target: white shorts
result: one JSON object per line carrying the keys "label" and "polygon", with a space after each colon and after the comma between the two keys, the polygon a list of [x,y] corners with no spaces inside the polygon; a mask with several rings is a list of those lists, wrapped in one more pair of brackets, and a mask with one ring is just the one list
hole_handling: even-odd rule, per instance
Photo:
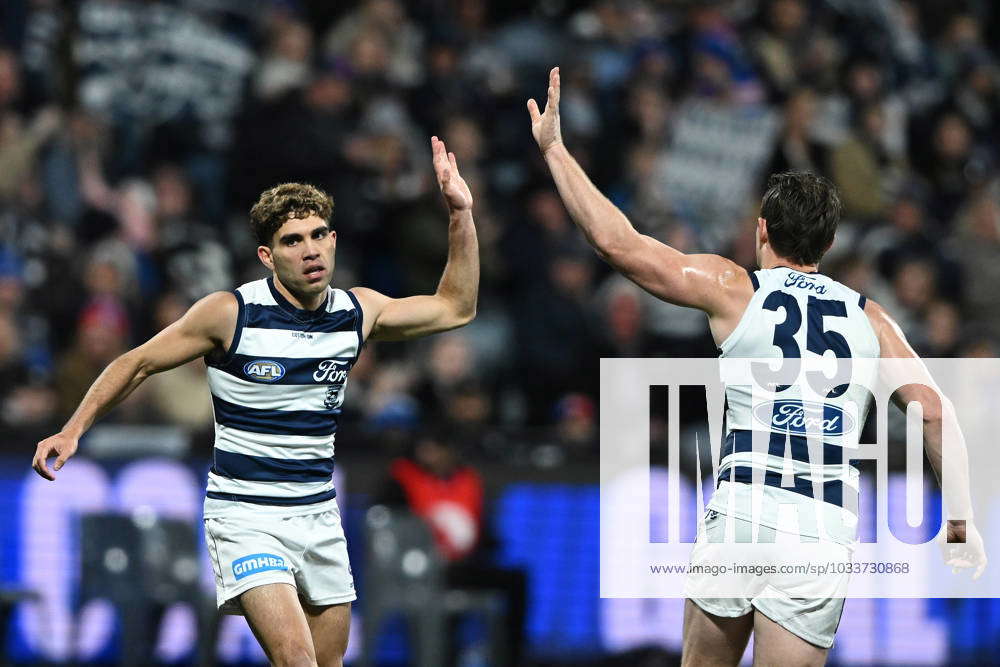
{"label": "white shorts", "polygon": [[[831,647],[842,614],[850,567],[837,568],[836,564],[850,564],[851,548],[834,542],[813,540],[803,544],[798,536],[761,526],[757,526],[757,543],[752,545],[753,525],[748,521],[709,510],[703,532],[699,533],[691,558],[691,566],[697,570],[689,572],[685,587],[686,596],[708,613],[724,617],[740,617],[755,609],[800,638],[823,649]],[[790,571],[797,567],[827,567],[826,573],[813,571]],[[729,543],[725,542],[727,519],[734,523]],[[751,572],[734,572],[736,564]]]}
{"label": "white shorts", "polygon": [[321,606],[349,602],[356,599],[353,580],[338,505],[334,502],[323,503],[323,509],[315,513],[280,517],[271,508],[257,513],[245,503],[233,503],[239,507],[225,516],[204,519],[207,546],[213,565],[217,588],[217,603],[222,613],[243,614],[237,598],[249,589],[272,583],[287,583],[295,586],[300,597],[310,604]]}

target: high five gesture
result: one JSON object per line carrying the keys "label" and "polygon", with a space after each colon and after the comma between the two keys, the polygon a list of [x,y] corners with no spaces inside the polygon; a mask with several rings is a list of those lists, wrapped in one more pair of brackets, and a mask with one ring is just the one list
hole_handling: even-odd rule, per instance
{"label": "high five gesture", "polygon": [[527,105],[531,119],[533,136],[544,155],[552,147],[562,144],[559,110],[560,90],[560,76],[558,67],[554,67],[550,72],[546,106],[544,112],[540,114],[538,106],[533,98],[528,100]]}
{"label": "high five gesture", "polygon": [[459,172],[456,159],[454,153],[448,151],[443,141],[435,136],[431,138],[433,158],[433,164],[439,186],[448,206],[451,211],[457,212],[471,209],[473,202],[471,191]]}

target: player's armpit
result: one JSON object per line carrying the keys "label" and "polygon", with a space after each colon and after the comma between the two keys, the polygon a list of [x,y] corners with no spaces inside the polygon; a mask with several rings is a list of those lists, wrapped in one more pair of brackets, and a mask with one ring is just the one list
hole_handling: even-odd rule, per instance
{"label": "player's armpit", "polygon": [[474,318],[476,312],[462,312],[452,301],[441,295],[422,295],[396,299],[388,297],[370,288],[356,287],[351,290],[358,299],[363,311],[364,339],[387,341],[404,340],[419,337],[452,329],[465,325]]}
{"label": "player's armpit", "polygon": [[229,345],[235,332],[239,311],[239,305],[234,294],[227,292],[217,292],[200,299],[178,320],[165,328],[145,343],[127,353],[137,363],[142,377],[174,368],[216,350],[223,350]]}
{"label": "player's armpit", "polygon": [[753,286],[746,271],[733,261],[718,255],[706,254],[685,254],[649,236],[633,231],[598,251],[601,257],[628,278],[653,295],[676,305],[698,308],[712,315],[725,313],[731,304],[740,312],[753,292]]}

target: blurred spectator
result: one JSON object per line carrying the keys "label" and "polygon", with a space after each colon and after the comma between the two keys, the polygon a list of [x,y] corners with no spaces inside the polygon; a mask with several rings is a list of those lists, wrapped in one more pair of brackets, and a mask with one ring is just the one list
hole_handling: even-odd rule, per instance
{"label": "blurred spectator", "polygon": [[8,446],[19,445],[22,439],[30,441],[41,435],[43,431],[51,427],[55,411],[55,397],[51,390],[34,374],[26,358],[24,344],[12,314],[4,312],[0,314],[0,422],[4,427]]}
{"label": "blurred spectator", "polygon": [[[203,361],[198,359],[178,367],[170,372],[158,374],[148,379],[143,388],[147,393],[154,420],[175,425],[201,435],[214,429],[212,402],[206,379],[206,367]],[[157,301],[155,313],[155,326],[158,331],[178,320],[190,305],[178,293],[168,292]]]}
{"label": "blurred spectator", "polygon": [[925,160],[917,165],[922,174],[931,184],[933,192],[930,208],[936,219],[946,224],[950,223],[973,185],[981,184],[988,166],[984,152],[976,148],[971,130],[966,120],[957,113],[947,111],[935,121],[930,139],[931,153]]}
{"label": "blurred spectator", "polygon": [[966,321],[970,327],[983,327],[996,338],[1000,329],[1000,301],[997,297],[997,287],[1000,283],[1000,264],[996,261],[1000,250],[1000,204],[997,199],[1000,188],[996,183],[988,191],[974,200],[969,207],[959,218],[955,247],[962,262],[964,281],[963,302],[966,307]]}
{"label": "blurred spectator", "polygon": [[272,27],[268,47],[258,67],[255,78],[255,94],[261,100],[266,102],[278,98],[291,91],[301,87],[308,81],[312,56],[313,34],[308,25],[300,21],[281,17],[275,21]]}
{"label": "blurred spectator", "polygon": [[419,84],[423,76],[422,63],[423,31],[406,17],[405,4],[395,0],[363,0],[360,6],[337,22],[323,38],[323,47],[328,55],[351,57],[361,76],[371,76],[377,71],[384,71],[388,84],[409,87]]}
{"label": "blurred spectator", "polygon": [[763,74],[771,89],[779,98],[788,93],[799,83],[799,59],[811,46],[815,34],[809,19],[809,10],[803,0],[772,0],[766,3],[766,27],[754,41],[754,51],[762,67]]}
{"label": "blurred spectator", "polygon": [[193,302],[212,292],[229,289],[234,282],[231,254],[221,242],[222,236],[218,227],[207,223],[204,218],[204,213],[196,204],[194,191],[187,173],[175,165],[166,164],[161,166],[152,174],[152,185],[155,204],[155,232],[157,236],[154,259],[161,277],[187,301]]}
{"label": "blurred spectator", "polygon": [[0,114],[0,200],[9,200],[13,199],[26,179],[33,175],[38,155],[42,147],[55,133],[60,127],[61,119],[59,112],[52,108],[46,108],[39,112],[26,127],[19,114],[12,111]]}
{"label": "blurred spectator", "polygon": [[598,439],[596,416],[596,405],[592,399],[582,394],[569,394],[558,401],[555,408],[556,435],[558,443],[567,450],[570,456],[582,455],[589,456],[597,452]]}
{"label": "blurred spectator", "polygon": [[918,339],[927,337],[921,322],[930,305],[935,299],[937,295],[936,275],[933,265],[924,259],[910,258],[900,264],[893,279],[894,294],[901,311],[894,315],[907,336]]}
{"label": "blurred spectator", "polygon": [[961,325],[960,314],[957,306],[949,301],[937,300],[928,305],[925,312],[925,321],[923,327],[925,338],[914,343],[919,354],[923,357],[952,357],[957,355],[959,349]]}
{"label": "blurred spectator", "polygon": [[816,100],[814,91],[807,88],[800,88],[791,92],[784,108],[784,123],[768,169],[768,173],[779,173],[789,171],[806,171],[821,173],[825,170],[827,161],[827,147],[814,139],[812,129],[816,113]]}
{"label": "blurred spectator", "polygon": [[441,554],[448,563],[445,576],[447,585],[452,588],[501,591],[506,597],[506,644],[512,666],[520,664],[520,655],[524,642],[527,584],[525,572],[497,567],[493,560],[493,551],[496,546],[484,520],[484,485],[479,473],[471,466],[463,461],[452,436],[440,431],[429,431],[418,438],[410,456],[393,461],[389,470],[389,478],[376,499],[376,503],[407,507],[429,525]]}
{"label": "blurred spectator", "polygon": [[546,423],[551,413],[552,397],[571,391],[593,392],[596,388],[597,368],[597,342],[589,310],[592,275],[591,258],[575,252],[563,252],[555,256],[548,268],[548,287],[533,290],[527,294],[517,310],[524,321],[534,323],[529,327],[518,327],[518,368],[523,379],[530,408],[536,423]]}
{"label": "blurred spectator", "polygon": [[118,302],[108,297],[98,297],[84,309],[79,319],[75,345],[59,361],[56,372],[55,384],[58,395],[58,408],[61,418],[68,418],[76,408],[92,383],[108,364],[127,349],[129,323],[124,310]]}
{"label": "blurred spectator", "polygon": [[744,104],[760,102],[762,91],[745,48],[739,34],[721,6],[712,4],[693,8],[690,17],[693,34],[692,48],[693,68],[693,91],[695,95],[710,98],[721,104]]}
{"label": "blurred spectator", "polygon": [[883,133],[885,124],[884,109],[880,104],[872,103],[859,109],[854,127],[848,139],[834,149],[831,155],[830,169],[833,180],[839,189],[844,208],[844,218],[872,222],[885,213],[890,193],[896,185],[902,165],[896,161],[884,144]]}
{"label": "blurred spectator", "polygon": [[881,275],[891,280],[901,263],[910,258],[922,258],[934,264],[939,291],[942,296],[956,302],[961,299],[960,277],[961,269],[945,245],[941,243],[941,230],[929,217],[926,207],[927,189],[918,183],[912,183],[900,192],[889,213],[889,224],[863,237],[868,258],[875,258]]}
{"label": "blurred spectator", "polygon": [[647,348],[647,335],[645,317],[643,310],[643,293],[641,289],[618,274],[611,274],[599,291],[603,305],[598,315],[600,321],[595,324],[595,331],[600,332],[601,357],[635,357],[644,356]]}

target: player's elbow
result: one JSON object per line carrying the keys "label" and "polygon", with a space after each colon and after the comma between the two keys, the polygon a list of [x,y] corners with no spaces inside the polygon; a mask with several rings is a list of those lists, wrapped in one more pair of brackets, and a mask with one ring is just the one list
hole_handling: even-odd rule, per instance
{"label": "player's elbow", "polygon": [[443,330],[448,330],[467,325],[475,318],[477,310],[477,293],[443,293],[439,291],[437,295],[441,306],[438,316],[438,320]]}
{"label": "player's elbow", "polygon": [[621,235],[602,234],[600,235],[594,235],[590,240],[590,244],[601,259],[610,264],[614,264],[617,259],[623,257],[627,251]]}
{"label": "player's elbow", "polygon": [[153,361],[145,356],[139,348],[137,348],[125,353],[113,362],[122,365],[126,374],[140,381],[144,380],[158,371]]}
{"label": "player's elbow", "polygon": [[922,420],[924,424],[934,425],[941,424],[946,417],[954,414],[954,408],[945,397],[934,394],[928,397],[920,402],[922,413]]}
{"label": "player's elbow", "polygon": [[632,227],[619,228],[603,233],[594,235],[590,240],[591,245],[602,260],[614,267],[623,266],[638,250],[641,246],[642,238]]}
{"label": "player's elbow", "polygon": [[475,303],[468,306],[458,309],[453,312],[451,317],[453,325],[453,328],[458,328],[466,325],[470,323],[474,320],[477,313],[477,309]]}
{"label": "player's elbow", "polygon": [[923,407],[924,412],[922,420],[926,423],[930,423],[939,424],[943,422],[957,419],[955,408],[951,400],[942,395],[938,397],[938,400],[927,401]]}

